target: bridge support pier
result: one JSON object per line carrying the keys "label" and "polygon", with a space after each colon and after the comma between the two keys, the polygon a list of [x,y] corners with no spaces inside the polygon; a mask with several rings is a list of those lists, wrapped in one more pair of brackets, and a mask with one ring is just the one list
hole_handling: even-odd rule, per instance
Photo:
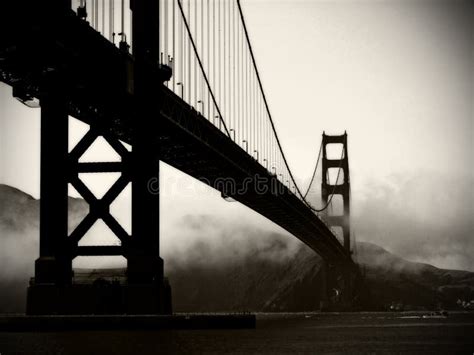
{"label": "bridge support pier", "polygon": [[326,261],[322,260],[321,269],[321,288],[320,301],[320,305],[319,309],[321,312],[327,310],[329,306],[329,299],[328,268],[328,264]]}
{"label": "bridge support pier", "polygon": [[[169,80],[170,70],[159,66],[159,1],[135,0],[130,2],[133,15],[133,75],[122,90],[133,97],[133,105],[128,113],[132,117],[131,152],[111,133],[111,127],[102,127],[104,115],[113,115],[114,108],[105,107],[101,97],[90,97],[91,93],[84,93],[81,99],[90,104],[87,112],[80,112],[87,122],[93,122],[89,131],[72,150],[68,152],[68,115],[71,111],[69,89],[77,95],[77,83],[67,81],[71,76],[66,73],[69,69],[56,67],[46,72],[39,89],[41,109],[41,183],[40,222],[40,256],[35,263],[35,275],[30,284],[27,295],[27,314],[171,314],[171,291],[163,272],[163,261],[159,255],[159,170],[160,148],[156,138],[158,132],[163,83],[156,82],[157,74],[165,80]],[[73,259],[78,256],[108,256],[121,255],[127,259],[126,283],[100,281],[87,284],[75,284],[72,266]],[[110,205],[130,182],[132,193],[131,210],[132,232],[130,236],[110,213]],[[72,185],[90,206],[89,213],[72,232],[68,235],[68,184]],[[103,221],[120,241],[119,245],[98,246],[94,245],[83,246],[78,243],[99,218]],[[101,199],[97,198],[80,179],[79,173],[111,173],[120,173],[120,177]],[[121,162],[79,162],[80,158],[99,136],[104,138],[121,158]],[[70,9],[70,0],[63,0],[66,8]],[[128,47],[125,42],[120,48],[125,52]],[[131,60],[129,54],[124,52],[123,56]]]}
{"label": "bridge support pier", "polygon": [[344,311],[351,310],[353,306],[352,301],[353,300],[354,288],[353,280],[354,280],[355,271],[341,265],[332,265],[323,260],[322,269],[321,268],[322,275],[321,279],[322,283],[322,297],[320,307],[320,311]]}
{"label": "bridge support pier", "polygon": [[68,121],[67,100],[62,93],[60,79],[55,74],[51,74],[42,92],[41,103],[41,144],[40,209],[40,256],[35,263],[35,278],[38,283],[55,283],[64,285],[70,283],[72,272],[72,261],[67,249],[68,223],[68,183],[67,174],[59,172],[68,165]]}
{"label": "bridge support pier", "polygon": [[[45,78],[40,99],[41,107],[41,188],[40,211],[40,255],[35,264],[35,275],[30,284],[27,295],[27,314],[171,314],[171,290],[163,274],[163,261],[159,255],[159,163],[156,148],[149,144],[141,130],[137,130],[136,143],[132,145],[132,152],[128,151],[119,140],[109,134],[106,129],[95,125],[69,153],[68,148],[68,100],[59,74],[52,74]],[[102,256],[123,255],[127,260],[127,280],[124,284],[104,283],[75,284],[71,261],[78,256]],[[132,189],[132,236],[110,215],[110,205],[130,182]],[[69,182],[90,205],[89,213],[72,232],[68,235],[68,186]],[[120,245],[94,246],[81,246],[79,242],[98,219],[102,219],[120,241]],[[78,160],[99,136],[103,137],[120,156],[121,162],[99,162],[83,163]],[[79,173],[98,173],[117,172],[122,175],[99,200],[79,178]]]}

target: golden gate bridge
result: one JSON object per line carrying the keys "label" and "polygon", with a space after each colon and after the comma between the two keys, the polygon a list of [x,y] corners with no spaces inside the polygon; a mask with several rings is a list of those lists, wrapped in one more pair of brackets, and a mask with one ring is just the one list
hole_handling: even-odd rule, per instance
{"label": "golden gate bridge", "polygon": [[[284,153],[262,84],[240,1],[208,0],[132,0],[128,1],[82,0],[33,1],[19,0],[0,4],[0,80],[13,87],[13,96],[28,106],[41,108],[41,174],[40,255],[35,264],[35,276],[28,290],[28,314],[91,313],[93,297],[110,297],[93,290],[91,286],[73,284],[72,260],[78,256],[123,255],[127,260],[127,283],[115,291],[118,301],[112,313],[171,313],[171,293],[163,274],[163,261],[159,256],[159,190],[153,188],[159,173],[159,161],[164,162],[220,191],[223,197],[239,201],[282,227],[316,251],[339,277],[347,302],[354,297],[357,268],[351,257],[350,224],[350,190],[347,135],[331,136],[324,134],[311,181],[305,192],[298,185]],[[89,213],[70,234],[67,229],[68,215],[67,196],[70,183],[91,207]],[[132,229],[130,235],[110,213],[110,205],[129,183],[132,189],[131,206]],[[80,240],[100,218],[120,240],[120,245],[79,245]],[[81,162],[80,158],[98,137],[103,137],[121,158],[119,162]],[[118,179],[101,199],[97,198],[81,179],[80,174],[120,173]],[[68,150],[68,116],[86,122],[90,129],[72,150]],[[338,216],[330,215],[334,195],[342,195],[343,213]],[[342,152],[339,159],[328,159],[327,145],[340,144]],[[321,166],[321,205],[317,206],[314,197],[319,166]],[[331,228],[337,226],[343,229],[340,241]],[[331,181],[329,172],[337,168],[336,178]]]}

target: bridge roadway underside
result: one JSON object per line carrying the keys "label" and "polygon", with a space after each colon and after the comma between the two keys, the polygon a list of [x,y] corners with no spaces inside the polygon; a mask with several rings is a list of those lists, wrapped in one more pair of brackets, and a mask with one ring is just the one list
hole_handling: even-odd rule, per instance
{"label": "bridge roadway underside", "polygon": [[[332,265],[350,267],[354,265],[350,256],[328,228],[303,202],[226,135],[165,86],[160,79],[160,70],[149,74],[157,76],[155,97],[163,96],[161,108],[154,102],[148,102],[148,117],[136,117],[134,95],[130,88],[133,77],[133,57],[122,52],[87,24],[76,16],[72,10],[54,8],[54,2],[16,0],[0,2],[0,80],[10,85],[22,88],[32,96],[40,97],[42,82],[45,72],[56,71],[61,72],[62,86],[69,100],[70,115],[86,123],[113,134],[123,141],[133,146],[133,120],[159,120],[160,128],[153,143],[156,148],[156,158],[161,160],[191,176],[205,182],[278,224],[313,249]],[[228,182],[231,177],[240,192],[234,193]],[[262,191],[257,192],[254,187],[257,179],[264,182],[259,183]],[[250,188],[242,189],[244,184]]]}

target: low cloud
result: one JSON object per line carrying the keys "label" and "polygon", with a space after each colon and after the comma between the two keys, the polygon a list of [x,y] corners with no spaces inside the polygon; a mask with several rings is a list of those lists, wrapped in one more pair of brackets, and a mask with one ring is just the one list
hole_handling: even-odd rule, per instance
{"label": "low cloud", "polygon": [[[357,240],[372,242],[408,260],[429,263],[442,268],[474,270],[474,253],[473,194],[474,178],[458,178],[429,174],[421,174],[413,178],[393,176],[384,181],[373,182],[353,192],[352,221]],[[233,264],[254,256],[275,262],[286,261],[297,253],[303,244],[292,236],[271,226],[268,221],[254,216],[215,214],[200,211],[188,212],[182,214],[176,213],[171,218],[162,222],[161,254],[167,269],[192,265],[215,267],[221,264]],[[27,279],[33,275],[33,267],[39,251],[39,202],[25,194],[18,192],[8,197],[3,190],[0,205],[0,278],[6,280],[18,278]],[[87,210],[84,201],[76,200],[70,206],[72,213],[71,225],[77,224]],[[101,266],[107,266],[107,259],[103,257]],[[87,259],[81,267],[87,267]]]}
{"label": "low cloud", "polygon": [[367,185],[360,191],[354,193],[359,194],[353,207],[353,217],[354,229],[358,239],[373,242],[409,260],[430,263],[438,267],[469,270],[474,271],[474,222],[472,218],[474,214],[474,177],[458,178],[441,175],[424,173],[412,177],[398,176],[392,176],[383,182],[373,182]]}
{"label": "low cloud", "polygon": [[162,250],[162,255],[165,260],[165,267],[185,267],[189,265],[203,267],[214,267],[241,263],[248,258],[253,257],[263,260],[275,262],[286,262],[296,254],[303,244],[296,239],[288,235],[270,231],[252,224],[227,218],[201,214],[202,215],[185,215],[175,226],[175,230],[179,235],[171,243],[167,243]]}

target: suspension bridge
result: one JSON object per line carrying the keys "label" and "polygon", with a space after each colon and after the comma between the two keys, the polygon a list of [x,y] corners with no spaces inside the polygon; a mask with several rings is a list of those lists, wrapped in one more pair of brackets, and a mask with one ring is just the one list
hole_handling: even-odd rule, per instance
{"label": "suspension bridge", "polygon": [[[159,160],[166,163],[220,191],[223,198],[237,200],[285,229],[317,252],[328,264],[344,275],[347,289],[356,266],[352,259],[349,227],[350,193],[347,136],[323,136],[320,153],[310,184],[305,191],[297,184],[281,145],[259,73],[240,1],[199,0],[66,0],[46,1],[19,0],[0,3],[0,81],[12,86],[13,96],[30,107],[41,107],[41,174],[40,255],[35,264],[35,276],[28,290],[28,313],[90,313],[91,290],[72,283],[72,260],[78,256],[121,255],[127,259],[127,284],[121,288],[119,305],[110,309],[124,313],[169,313],[171,309],[170,289],[164,280],[163,261],[159,255]],[[70,183],[90,205],[90,212],[72,233],[68,233],[67,196]],[[129,183],[132,189],[131,208],[132,229],[130,235],[110,213],[110,205]],[[97,246],[80,244],[81,239],[100,218],[120,240],[120,245]],[[103,137],[121,158],[118,162],[82,162],[80,158],[98,137]],[[120,173],[120,177],[102,198],[97,198],[80,178],[84,174],[111,173]],[[68,119],[69,115],[86,123],[91,127],[78,144],[68,151]],[[335,194],[343,197],[343,215],[328,216]],[[340,159],[328,159],[326,146],[330,144],[339,144],[343,147]],[[312,197],[320,174],[322,204],[318,205]],[[341,241],[331,229],[337,225],[343,229]],[[328,172],[337,168],[337,177],[331,183]]]}

